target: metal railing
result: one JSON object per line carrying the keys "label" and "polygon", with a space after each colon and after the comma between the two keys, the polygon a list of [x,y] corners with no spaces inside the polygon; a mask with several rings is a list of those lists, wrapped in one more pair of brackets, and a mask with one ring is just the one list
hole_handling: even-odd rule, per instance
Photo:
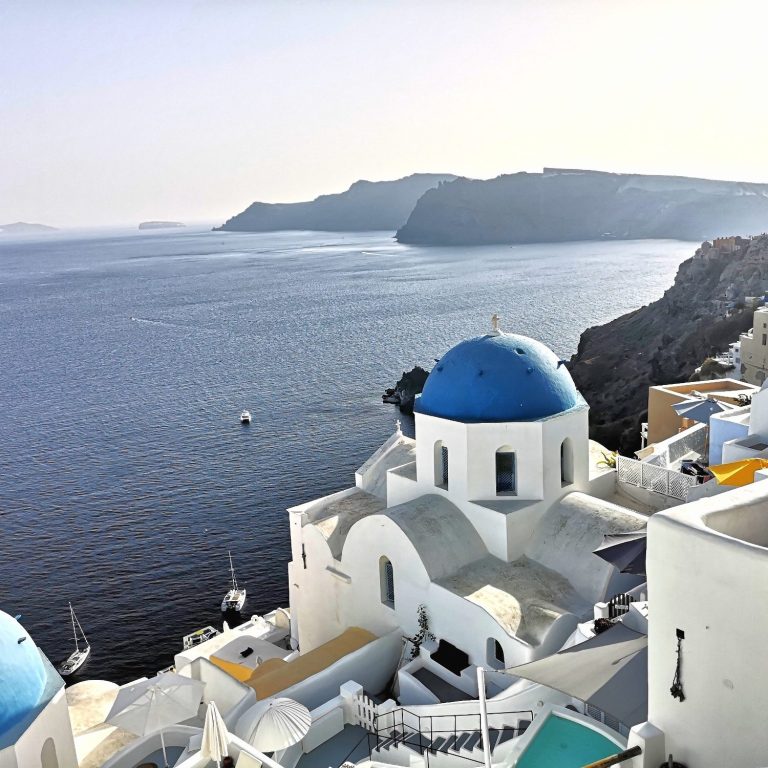
{"label": "metal railing", "polygon": [[[481,713],[420,715],[401,707],[377,716],[369,736],[369,752],[379,751],[384,747],[396,747],[402,744],[417,751],[425,758],[428,767],[430,755],[445,754],[462,758],[477,765],[484,761],[459,752],[463,749],[469,751],[482,747]],[[521,735],[533,721],[533,711],[495,712],[488,714],[489,721],[498,722],[498,718],[502,719],[500,727],[488,725],[490,737],[497,745],[502,741]],[[448,727],[434,727],[443,723],[434,721],[445,720]],[[514,721],[514,725],[505,724],[505,720]]]}
{"label": "metal railing", "polygon": [[688,488],[697,484],[697,476],[686,475],[679,472],[626,457],[620,456],[617,459],[617,465],[618,481],[624,483],[649,490],[659,494],[685,501]]}
{"label": "metal railing", "polygon": [[634,597],[625,593],[620,593],[612,597],[608,602],[608,618],[611,620],[615,619],[629,612],[630,604],[634,601]]}

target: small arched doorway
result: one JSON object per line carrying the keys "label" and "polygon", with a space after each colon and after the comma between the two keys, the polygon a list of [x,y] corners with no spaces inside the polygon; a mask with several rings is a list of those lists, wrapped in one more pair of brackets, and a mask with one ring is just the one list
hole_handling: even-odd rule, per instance
{"label": "small arched doorway", "polygon": [[50,736],[43,744],[41,752],[41,764],[42,768],[59,768],[59,764],[54,741]]}

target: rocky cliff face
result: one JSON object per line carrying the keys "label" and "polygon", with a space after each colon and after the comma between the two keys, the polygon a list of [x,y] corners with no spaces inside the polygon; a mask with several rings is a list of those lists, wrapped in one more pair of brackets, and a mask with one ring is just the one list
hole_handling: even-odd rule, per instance
{"label": "rocky cliff face", "polygon": [[517,173],[486,181],[458,179],[426,191],[396,236],[401,243],[455,245],[546,242],[607,239],[666,238],[689,240],[703,240],[733,232],[757,234],[768,231],[768,185],[718,181],[668,176],[648,176],[546,168],[542,174]]}
{"label": "rocky cliff face", "polygon": [[453,180],[455,176],[443,174],[414,174],[398,180],[378,182],[362,181],[355,182],[346,192],[321,196],[310,202],[286,204],[272,204],[255,202],[244,211],[230,219],[216,230],[251,231],[306,230],[331,231],[352,231],[395,230],[405,222],[419,198],[428,190],[442,182]]}
{"label": "rocky cliff face", "polygon": [[417,365],[412,370],[405,372],[397,383],[394,388],[387,389],[382,397],[384,403],[392,403],[398,405],[401,411],[410,414],[414,412],[415,397],[422,392],[424,386],[429,372]]}
{"label": "rocky cliff face", "polygon": [[768,234],[751,239],[731,238],[713,245],[706,241],[691,258],[681,264],[672,287],[657,301],[606,324],[588,329],[581,336],[577,352],[570,361],[569,368],[578,387],[590,405],[590,435],[608,447],[628,453],[639,448],[639,424],[646,417],[648,386],[688,381],[706,356],[723,350],[752,324],[752,309],[744,309],[724,318],[724,310],[728,301],[743,300],[745,296],[761,296],[768,288]]}

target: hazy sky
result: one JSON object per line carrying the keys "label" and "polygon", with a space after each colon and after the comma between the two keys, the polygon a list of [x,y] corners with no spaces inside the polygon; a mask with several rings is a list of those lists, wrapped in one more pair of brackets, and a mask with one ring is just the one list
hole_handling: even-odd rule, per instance
{"label": "hazy sky", "polygon": [[0,223],[24,219],[62,226],[137,222],[144,219],[210,220],[227,218],[254,200],[293,201],[344,189],[357,178],[388,179],[419,171],[449,172],[483,178],[546,165],[691,175],[768,182],[768,2],[701,0],[414,0],[398,1],[182,0],[0,0]]}

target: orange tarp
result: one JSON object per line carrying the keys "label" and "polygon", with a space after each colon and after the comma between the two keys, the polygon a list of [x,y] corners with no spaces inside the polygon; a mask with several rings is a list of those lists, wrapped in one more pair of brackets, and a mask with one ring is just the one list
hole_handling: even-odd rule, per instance
{"label": "orange tarp", "polygon": [[753,483],[755,472],[762,469],[768,468],[768,460],[756,458],[751,458],[709,467],[710,472],[714,475],[719,485],[740,486],[747,485]]}

